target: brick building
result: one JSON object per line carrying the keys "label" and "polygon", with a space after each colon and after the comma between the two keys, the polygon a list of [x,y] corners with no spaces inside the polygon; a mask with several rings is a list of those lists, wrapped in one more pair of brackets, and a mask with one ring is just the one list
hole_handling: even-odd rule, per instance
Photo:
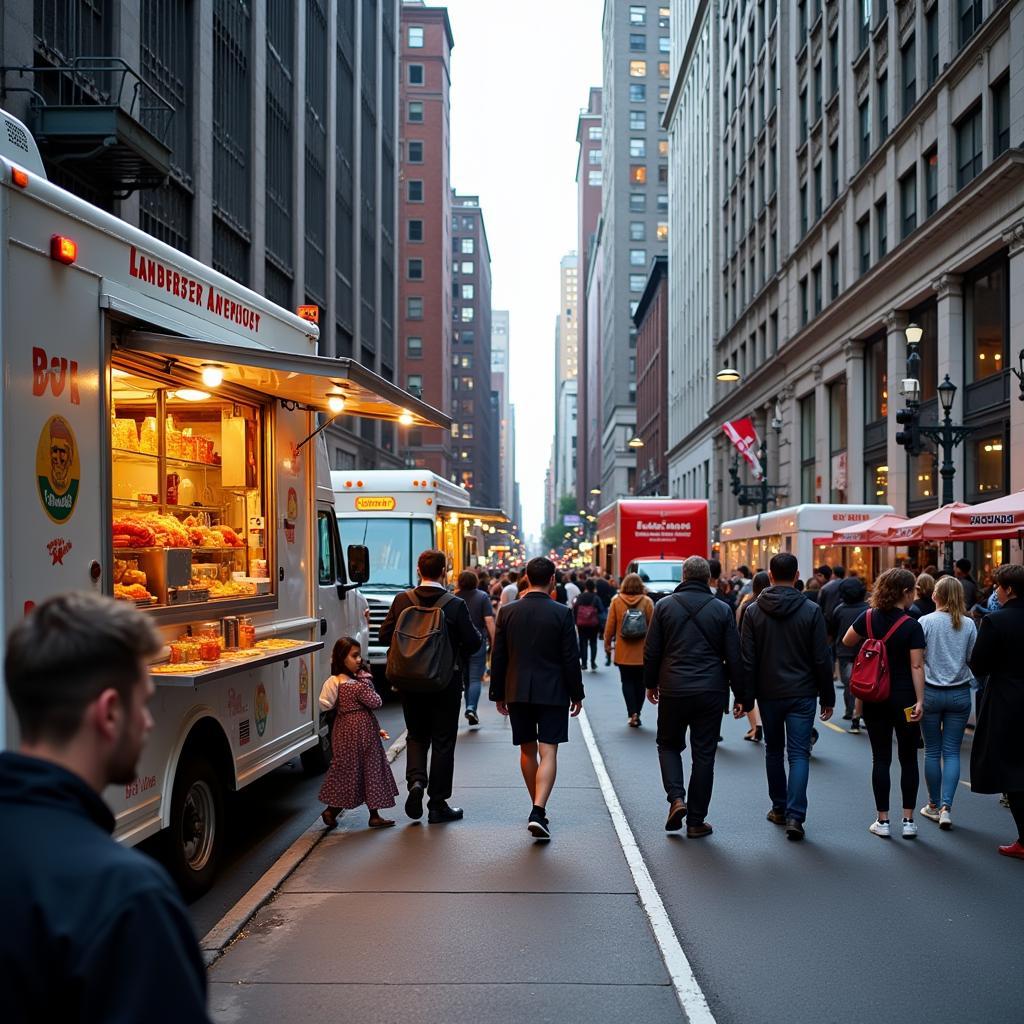
{"label": "brick building", "polygon": [[636,493],[640,495],[667,494],[666,420],[665,411],[668,407],[667,379],[666,374],[669,324],[668,256],[658,255],[653,259],[645,288],[634,315],[634,322],[637,332],[637,414],[636,435],[644,444],[637,451]]}

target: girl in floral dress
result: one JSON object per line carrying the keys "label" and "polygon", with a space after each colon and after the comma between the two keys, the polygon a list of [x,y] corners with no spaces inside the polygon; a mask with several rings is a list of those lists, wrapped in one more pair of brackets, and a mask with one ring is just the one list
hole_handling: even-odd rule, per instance
{"label": "girl in floral dress", "polygon": [[369,828],[391,827],[396,823],[379,815],[379,809],[394,807],[398,789],[381,742],[388,735],[381,728],[373,712],[382,705],[382,700],[374,688],[371,675],[364,669],[358,640],[343,636],[334,646],[331,665],[332,674],[323,685],[319,700],[320,710],[326,712],[336,708],[332,739],[333,758],[318,798],[327,805],[321,816],[328,828],[336,827],[338,814],[343,809],[353,809],[365,803],[369,809]]}

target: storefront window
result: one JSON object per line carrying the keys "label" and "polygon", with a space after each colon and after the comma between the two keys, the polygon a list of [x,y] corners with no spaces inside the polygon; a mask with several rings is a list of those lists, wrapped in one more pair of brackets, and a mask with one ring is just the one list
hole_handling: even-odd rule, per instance
{"label": "storefront window", "polygon": [[993,434],[971,442],[968,449],[967,466],[967,502],[983,500],[1001,495],[1006,491],[1007,474],[1006,469],[1006,444],[1003,434]]}
{"label": "storefront window", "polygon": [[888,465],[877,462],[869,462],[865,468],[865,490],[869,503],[886,504],[888,500],[888,477],[889,469]]}
{"label": "storefront window", "polygon": [[1003,258],[983,272],[966,278],[963,289],[965,345],[965,363],[969,382],[982,380],[1005,369],[1007,351],[1008,323],[1007,260]]}
{"label": "storefront window", "polygon": [[886,339],[884,334],[868,341],[865,345],[865,393],[866,409],[865,422],[872,423],[886,419],[888,414],[888,392]]}
{"label": "storefront window", "polygon": [[[186,386],[154,380],[126,369],[113,368],[111,442],[114,573],[114,597],[136,602],[140,607],[194,605],[198,617],[200,604],[271,593],[265,530],[248,529],[249,523],[266,521],[263,457],[264,415],[261,407]],[[287,513],[294,522],[298,511]]]}
{"label": "storefront window", "polygon": [[915,458],[909,459],[909,499],[911,503],[935,498],[938,484],[935,453],[929,451],[925,451]]}

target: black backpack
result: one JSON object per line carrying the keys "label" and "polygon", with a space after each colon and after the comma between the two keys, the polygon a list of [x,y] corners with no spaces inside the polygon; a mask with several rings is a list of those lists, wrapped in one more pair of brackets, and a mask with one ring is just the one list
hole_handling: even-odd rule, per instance
{"label": "black backpack", "polygon": [[456,598],[450,593],[444,593],[432,606],[416,604],[415,591],[407,591],[412,603],[399,614],[387,658],[386,677],[400,692],[415,693],[438,693],[451,684],[455,667],[455,654],[443,611],[444,607]]}

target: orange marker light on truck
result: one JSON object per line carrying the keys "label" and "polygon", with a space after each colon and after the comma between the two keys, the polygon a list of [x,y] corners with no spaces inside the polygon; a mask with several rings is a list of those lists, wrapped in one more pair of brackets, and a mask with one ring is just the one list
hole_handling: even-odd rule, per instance
{"label": "orange marker light on truck", "polygon": [[15,186],[22,188],[27,188],[29,183],[29,176],[26,171],[18,167],[14,166],[11,171],[12,181]]}
{"label": "orange marker light on truck", "polygon": [[73,264],[77,258],[77,243],[73,240],[65,236],[55,234],[51,237],[50,248],[50,255],[52,259],[67,265]]}

